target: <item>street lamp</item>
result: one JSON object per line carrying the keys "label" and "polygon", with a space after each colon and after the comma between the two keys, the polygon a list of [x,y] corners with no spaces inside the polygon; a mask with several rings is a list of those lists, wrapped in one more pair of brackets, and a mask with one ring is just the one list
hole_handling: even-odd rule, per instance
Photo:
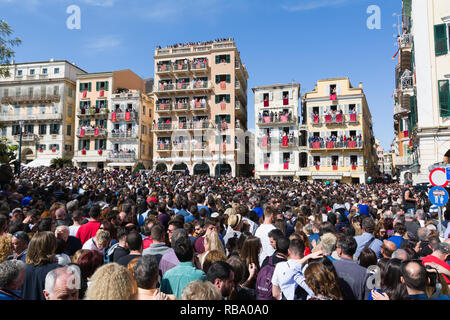
{"label": "street lamp", "polygon": [[19,120],[20,132],[19,146],[18,165],[18,176],[20,176],[21,168],[21,154],[22,144],[23,126],[24,122],[23,120]]}

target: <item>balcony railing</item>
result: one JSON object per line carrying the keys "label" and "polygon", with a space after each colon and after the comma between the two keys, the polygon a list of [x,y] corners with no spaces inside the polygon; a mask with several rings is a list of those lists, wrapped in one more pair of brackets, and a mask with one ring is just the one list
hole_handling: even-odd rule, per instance
{"label": "balcony railing", "polygon": [[412,46],[412,35],[409,33],[403,33],[400,38],[400,42],[401,48],[411,48]]}
{"label": "balcony railing", "polygon": [[128,153],[124,152],[110,151],[107,156],[107,159],[113,161],[117,161],[132,162],[136,160],[136,154],[132,152]]}
{"label": "balcony railing", "polygon": [[214,48],[214,49],[223,48],[235,48],[235,45],[233,41],[223,41],[225,42],[221,42],[209,44],[202,44],[191,46],[180,47],[168,48],[164,48],[158,49],[155,51],[155,55],[159,56],[183,53],[185,54],[193,52],[197,52],[202,51],[200,52],[208,51]]}
{"label": "balcony railing", "polygon": [[191,111],[202,111],[207,109],[207,103],[196,102],[192,105],[191,106]]}
{"label": "balcony railing", "polygon": [[409,111],[409,110],[405,108],[403,108],[401,104],[395,104],[394,107],[394,115],[406,113],[410,112]]}
{"label": "balcony railing", "polygon": [[111,139],[118,140],[129,139],[133,139],[137,138],[135,131],[130,130],[132,131],[118,132],[110,132],[108,133],[108,137]]}
{"label": "balcony railing", "polygon": [[400,80],[401,82],[401,90],[405,91],[408,90],[413,90],[414,88],[414,80],[412,75],[403,75]]}
{"label": "balcony railing", "polygon": [[157,151],[170,151],[171,149],[171,143],[168,143],[168,144],[164,142],[158,142],[157,145]]}
{"label": "balcony railing", "polygon": [[165,84],[159,84],[153,89],[157,92],[180,91],[184,91],[188,90],[193,91],[198,90],[211,89],[212,87],[210,81],[194,81],[192,82],[187,83]]}
{"label": "balcony railing", "polygon": [[311,118],[311,124],[314,126],[320,126],[323,124],[329,125],[330,124],[341,124],[358,123],[358,114],[354,113],[348,113],[350,114],[346,114],[338,115],[340,114],[332,115],[322,115],[324,116],[316,115],[312,115]]}
{"label": "balcony railing", "polygon": [[158,65],[157,68],[157,72],[160,73],[171,72],[172,70],[172,66],[169,64],[161,64],[163,65]]}
{"label": "balcony railing", "polygon": [[280,147],[289,147],[296,146],[297,144],[297,138],[295,137],[287,137],[289,136],[276,138],[277,137],[269,137],[266,136],[258,138],[258,145],[263,148],[269,146],[276,144]]}
{"label": "balcony railing", "polygon": [[17,96],[12,96],[2,97],[1,102],[3,104],[15,104],[29,103],[50,102],[56,102],[60,101],[61,97],[60,95],[21,95]]}
{"label": "balcony railing", "polygon": [[123,112],[119,113],[113,112],[111,113],[110,120],[114,122],[117,121],[134,121],[138,119],[138,115],[136,111],[132,111],[128,112]]}
{"label": "balcony railing", "polygon": [[177,111],[188,111],[189,109],[189,104],[187,103],[177,102],[176,104],[175,102],[174,110]]}
{"label": "balcony railing", "polygon": [[284,137],[280,137],[278,141],[280,147],[289,147],[296,146],[297,140],[295,137],[290,137],[286,136]]}
{"label": "balcony railing", "polygon": [[173,71],[174,73],[179,72],[185,72],[189,70],[189,64],[183,63],[176,63],[174,64],[173,65]]}
{"label": "balcony railing", "polygon": [[106,109],[107,108],[100,108],[90,107],[92,108],[79,109],[78,116],[92,116],[103,115],[107,115],[108,113]]}
{"label": "balcony railing", "polygon": [[189,143],[187,142],[174,142],[173,145],[172,150],[180,151],[183,150],[188,150],[189,148]]}
{"label": "balcony railing", "polygon": [[156,111],[159,112],[168,112],[172,110],[172,104],[170,103],[157,103],[155,104],[156,108]]}
{"label": "balcony railing", "polygon": [[262,125],[267,124],[265,125],[276,124],[281,124],[286,123],[284,124],[292,123],[296,123],[297,119],[297,117],[295,116],[283,115],[279,117],[262,116],[262,118],[257,120],[260,125]]}
{"label": "balcony railing", "polygon": [[197,63],[191,62],[191,71],[203,71],[207,70],[208,65],[207,62],[195,62]]}
{"label": "balcony railing", "polygon": [[[22,136],[22,141],[25,142],[32,142],[37,141],[38,138],[37,137],[35,134],[27,133],[23,133]],[[18,135],[14,135],[14,140],[19,141],[20,141],[20,134],[16,134]]]}
{"label": "balcony railing", "polygon": [[44,113],[46,114],[16,115],[10,115],[0,114],[0,121],[6,122],[9,121],[15,121],[24,120],[28,121],[39,120],[60,120],[63,118],[62,113],[54,113],[52,114],[48,113]]}
{"label": "balcony railing", "polygon": [[309,149],[312,150],[320,150],[339,149],[358,149],[363,147],[363,141],[358,141],[354,140],[352,141],[325,141],[309,142]]}
{"label": "balcony railing", "polygon": [[171,131],[173,130],[173,126],[171,122],[170,124],[164,123],[157,123],[159,124],[154,124],[153,129],[153,131]]}
{"label": "balcony railing", "polygon": [[97,128],[99,129],[94,128],[90,128],[86,129],[79,128],[77,131],[77,136],[97,136],[106,135],[106,129],[102,128]]}

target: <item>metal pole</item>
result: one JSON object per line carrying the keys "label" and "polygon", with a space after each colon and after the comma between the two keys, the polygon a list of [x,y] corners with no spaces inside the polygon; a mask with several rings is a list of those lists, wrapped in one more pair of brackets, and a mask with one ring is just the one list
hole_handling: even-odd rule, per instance
{"label": "metal pole", "polygon": [[218,127],[219,143],[219,162],[218,166],[219,170],[218,175],[220,178],[221,174],[221,148],[222,144],[221,140],[220,129],[221,124],[218,124],[218,125],[217,129]]}
{"label": "metal pole", "polygon": [[442,232],[443,234],[442,218],[442,213],[441,206],[438,206],[438,211],[439,223],[438,225],[439,235],[440,237]]}
{"label": "metal pole", "polygon": [[19,145],[19,149],[18,162],[19,160],[18,169],[18,176],[20,176],[21,170],[21,155],[22,141],[23,129],[22,131],[23,123],[24,122],[20,121],[20,134]]}

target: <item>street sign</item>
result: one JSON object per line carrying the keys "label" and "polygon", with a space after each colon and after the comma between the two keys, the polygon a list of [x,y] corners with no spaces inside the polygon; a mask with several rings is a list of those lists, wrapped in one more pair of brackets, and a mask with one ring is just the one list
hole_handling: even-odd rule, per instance
{"label": "street sign", "polygon": [[431,188],[428,195],[429,195],[429,199],[432,204],[441,207],[441,206],[445,206],[448,201],[449,196],[447,191],[442,187],[438,186]]}
{"label": "street sign", "polygon": [[449,182],[447,178],[447,174],[445,169],[443,168],[436,168],[430,172],[429,177],[430,183],[434,186],[446,187],[447,186]]}

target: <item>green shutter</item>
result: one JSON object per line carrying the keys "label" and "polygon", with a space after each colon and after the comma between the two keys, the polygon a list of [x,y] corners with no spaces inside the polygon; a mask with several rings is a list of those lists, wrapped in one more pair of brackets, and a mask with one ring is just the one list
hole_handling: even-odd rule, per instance
{"label": "green shutter", "polygon": [[403,132],[403,119],[400,119],[400,132]]}
{"label": "green shutter", "polygon": [[82,92],[83,91],[82,88],[82,83],[80,83],[79,86],[79,91]]}
{"label": "green shutter", "polygon": [[220,76],[218,75],[216,75],[216,84],[219,84],[220,82]]}
{"label": "green shutter", "polygon": [[91,92],[91,82],[89,82],[88,85],[88,91]]}
{"label": "green shutter", "polygon": [[438,80],[439,92],[439,104],[440,116],[443,117],[449,117],[450,115],[450,91],[449,80],[440,80],[439,82]]}
{"label": "green shutter", "polygon": [[100,86],[100,82],[96,82],[96,91],[99,91]]}
{"label": "green shutter", "polygon": [[99,143],[97,142],[99,142],[98,139],[95,139],[95,150],[98,150],[99,149],[98,146]]}
{"label": "green shutter", "polygon": [[226,62],[229,63],[230,63],[230,55],[226,55]]}
{"label": "green shutter", "polygon": [[87,140],[87,142],[88,142],[86,146],[86,150],[89,150],[90,148],[90,140]]}
{"label": "green shutter", "polygon": [[227,122],[229,125],[231,121],[231,117],[228,113],[225,117],[226,122]]}
{"label": "green shutter", "polygon": [[216,95],[215,97],[215,101],[216,105],[218,103],[220,103],[219,95]]}
{"label": "green shutter", "polygon": [[226,102],[229,103],[230,103],[230,95],[226,95]]}
{"label": "green shutter", "polygon": [[218,124],[220,123],[220,116],[218,115],[216,115],[215,119],[215,123]]}
{"label": "green shutter", "polygon": [[226,76],[226,82],[229,83],[231,82],[231,77],[228,73]]}
{"label": "green shutter", "polygon": [[84,102],[80,101],[80,109],[82,107],[83,103]]}
{"label": "green shutter", "polygon": [[219,55],[216,55],[215,58],[215,63],[218,64],[220,63],[220,59]]}
{"label": "green shutter", "polygon": [[448,53],[447,39],[446,24],[441,24],[439,25],[435,25],[434,27],[435,47],[435,51],[436,55],[443,55]]}
{"label": "green shutter", "polygon": [[105,98],[104,103],[105,108],[109,107],[108,106],[108,100],[106,99]]}
{"label": "green shutter", "polygon": [[77,141],[79,142],[78,145],[78,150],[81,151],[82,149],[82,140]]}
{"label": "green shutter", "polygon": [[107,80],[105,83],[105,91],[108,91],[108,87],[109,83]]}
{"label": "green shutter", "polygon": [[99,108],[99,100],[97,100],[96,103],[96,108]]}

